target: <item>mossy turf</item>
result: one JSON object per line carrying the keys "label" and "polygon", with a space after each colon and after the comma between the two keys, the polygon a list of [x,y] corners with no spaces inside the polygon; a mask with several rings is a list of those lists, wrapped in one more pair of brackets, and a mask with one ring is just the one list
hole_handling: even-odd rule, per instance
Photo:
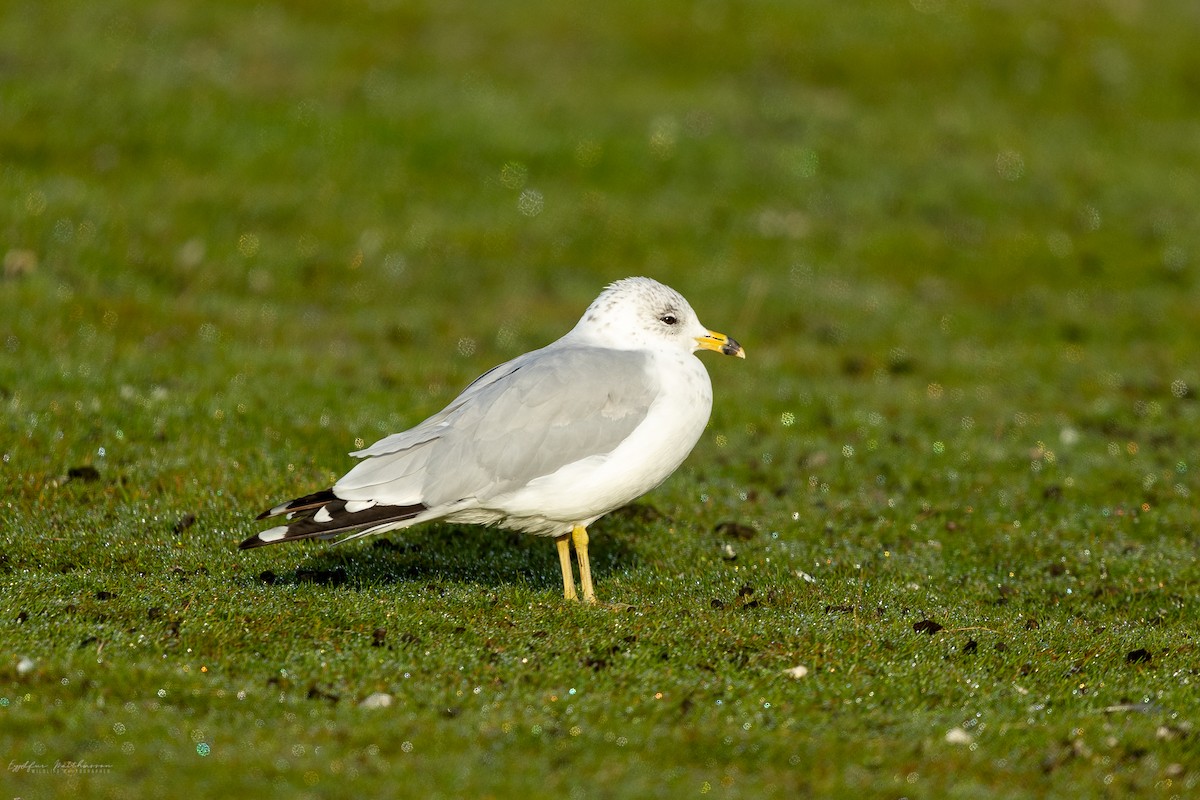
{"label": "mossy turf", "polygon": [[[24,797],[232,797],[1187,797],[1199,794],[1197,653],[1200,255],[1200,54],[1196,3],[615,3],[46,3],[10,8],[0,20],[0,482],[0,794]],[[502,531],[434,525],[333,549],[321,543],[238,552],[263,507],[327,485],[351,465],[345,452],[421,420],[487,367],[562,335],[607,281],[647,273],[683,291],[706,324],[740,339],[749,360],[706,358],[718,397],[709,430],[683,468],[662,487],[591,529],[599,608],[564,602],[552,544]]]}

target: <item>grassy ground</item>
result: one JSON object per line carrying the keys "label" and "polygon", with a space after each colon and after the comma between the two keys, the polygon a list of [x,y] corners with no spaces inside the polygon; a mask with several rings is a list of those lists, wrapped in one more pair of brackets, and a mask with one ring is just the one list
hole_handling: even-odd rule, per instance
{"label": "grassy ground", "polygon": [[[948,0],[854,4],[413,4],[73,3],[25,3],[0,20],[0,345],[0,786],[5,796],[192,796],[635,797],[1190,797],[1200,792],[1195,598],[1200,588],[1197,541],[1200,127],[1195,3],[974,4]],[[627,612],[565,604],[550,543],[503,532],[436,525],[335,550],[320,544],[237,552],[264,506],[326,485],[351,465],[344,452],[420,420],[485,368],[561,335],[608,280],[648,273],[685,292],[707,325],[738,337],[749,360],[707,359],[718,399],[709,430],[682,470],[638,505],[596,524],[592,538],[598,593]],[[375,691],[393,696],[390,708],[359,707]]]}

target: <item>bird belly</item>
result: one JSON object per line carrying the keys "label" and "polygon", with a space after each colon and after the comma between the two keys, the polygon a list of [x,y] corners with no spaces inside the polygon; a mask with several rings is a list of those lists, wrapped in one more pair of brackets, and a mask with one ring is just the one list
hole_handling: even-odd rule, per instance
{"label": "bird belly", "polygon": [[708,376],[699,360],[689,354],[686,361],[685,379],[664,388],[642,423],[613,451],[576,461],[509,493],[489,499],[484,506],[504,516],[498,525],[544,535],[556,535],[567,531],[575,524],[588,524],[604,514],[626,505],[657,486],[674,472],[691,451],[703,432],[711,413],[712,391]]}

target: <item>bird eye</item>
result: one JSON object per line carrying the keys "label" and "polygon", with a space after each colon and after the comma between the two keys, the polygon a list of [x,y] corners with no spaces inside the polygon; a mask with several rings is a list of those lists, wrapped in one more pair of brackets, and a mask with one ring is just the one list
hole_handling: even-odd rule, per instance
{"label": "bird eye", "polygon": [[668,325],[675,325],[678,321],[676,316],[672,314],[666,314],[660,317],[660,321]]}

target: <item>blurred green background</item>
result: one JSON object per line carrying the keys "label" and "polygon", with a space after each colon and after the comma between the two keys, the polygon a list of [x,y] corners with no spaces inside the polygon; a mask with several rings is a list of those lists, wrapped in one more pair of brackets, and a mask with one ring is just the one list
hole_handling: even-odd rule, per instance
{"label": "blurred green background", "polygon": [[[173,796],[183,781],[196,796],[549,796],[1175,797],[1195,792],[1197,525],[1200,131],[1200,6],[1192,2],[1004,2],[320,3],[50,2],[11,6],[0,18],[0,587],[0,763],[13,796]],[[717,398],[710,429],[680,473],[633,508],[593,528],[598,594],[633,611],[566,606],[549,542],[505,533],[437,525],[333,551],[320,544],[237,553],[262,507],[325,486],[351,465],[345,452],[421,420],[486,368],[562,335],[607,282],[641,273],[669,283],[688,297],[705,324],[744,343],[749,360],[707,359]],[[386,710],[358,707],[374,691],[394,699]],[[107,768],[53,771],[56,761]]]}

